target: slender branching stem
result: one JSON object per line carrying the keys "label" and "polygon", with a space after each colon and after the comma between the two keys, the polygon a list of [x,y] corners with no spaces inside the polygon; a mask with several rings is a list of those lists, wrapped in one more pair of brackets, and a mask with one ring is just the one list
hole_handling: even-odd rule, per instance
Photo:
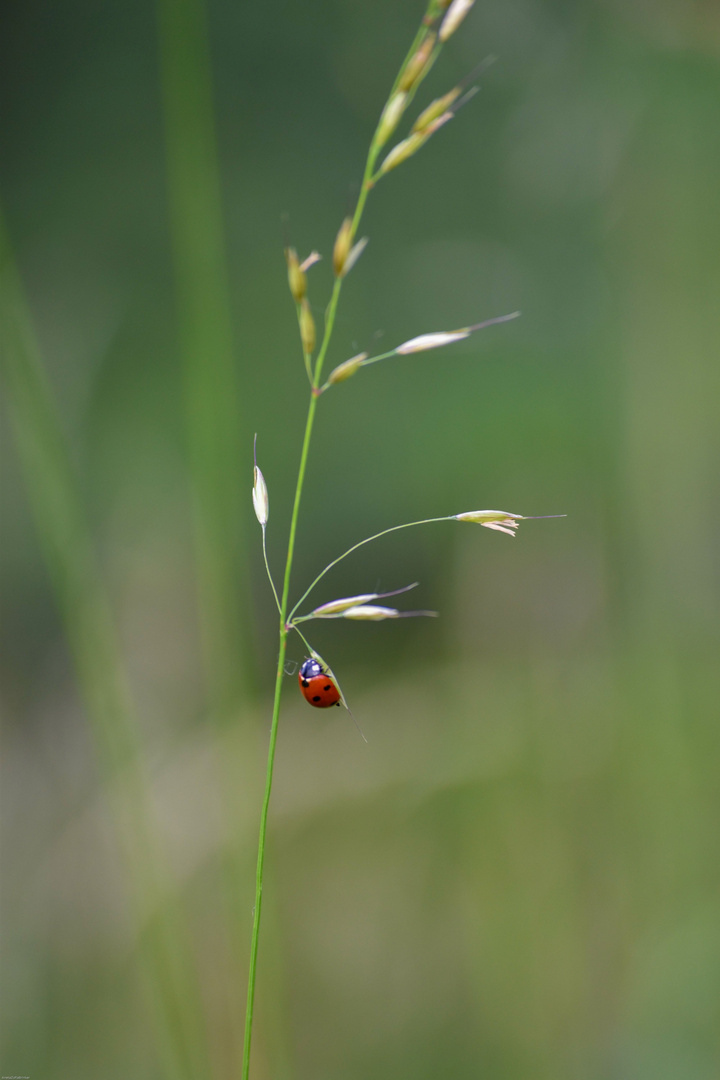
{"label": "slender branching stem", "polygon": [[336,277],[330,300],[325,313],[325,325],[323,339],[317,357],[312,385],[314,398],[318,397],[317,390],[322,369],[334,326],[335,317],[343,281],[342,277]]}
{"label": "slender branching stem", "polygon": [[300,630],[296,622],[292,623],[292,628],[296,631],[305,645],[309,653],[313,655],[315,651],[310,644],[303,634]]}
{"label": "slender branching stem", "polygon": [[267,574],[278,610],[280,613],[281,607],[276,588],[269,565],[266,546],[266,527],[262,526],[262,542],[264,562]]}
{"label": "slender branching stem", "polygon": [[286,617],[295,540],[299,511],[317,399],[311,394],[307,418],[290,527],[282,596],[279,606],[279,648],[268,754],[266,783],[260,822],[256,876],[256,888],[250,956],[242,1076],[242,1080],[248,1080],[249,1071],[257,959],[261,911],[265,848],[269,805],[271,794],[280,705],[288,631],[286,623]]}
{"label": "slender branching stem", "polygon": [[397,349],[394,349],[387,352],[366,359],[360,362],[358,366],[361,367],[365,367],[377,362],[397,355]]}
{"label": "slender branching stem", "polygon": [[455,520],[455,514],[446,516],[430,518],[391,527],[364,539],[355,544],[327,565],[313,581],[300,598],[288,615],[288,623],[292,623],[293,617],[297,610],[324,576],[337,564],[362,546],[393,532],[412,527],[431,523]]}
{"label": "slender branching stem", "polygon": [[[397,355],[397,348],[381,354],[368,358],[359,362],[357,366],[360,367],[364,367],[382,360],[384,360]],[[326,381],[319,389],[320,394],[329,389],[332,384],[330,381]]]}
{"label": "slender branching stem", "polygon": [[[242,1080],[248,1080],[249,1073],[257,959],[262,899],[265,848],[283,677],[289,627],[287,613],[296,534],[311,437],[319,392],[320,378],[332,334],[343,281],[343,277],[337,276],[325,315],[324,331],[311,380],[311,391],[290,526],[282,594],[279,605],[279,651],[268,753],[266,783],[259,832],[255,903],[251,944],[242,1074]],[[352,221],[352,237],[356,234],[372,184],[371,180],[380,148],[377,128],[368,153],[361,187]],[[394,92],[404,69],[426,31],[423,23],[393,85]],[[305,357],[306,368],[310,377],[311,365],[309,357]],[[428,12],[434,11],[435,0],[431,0]]]}

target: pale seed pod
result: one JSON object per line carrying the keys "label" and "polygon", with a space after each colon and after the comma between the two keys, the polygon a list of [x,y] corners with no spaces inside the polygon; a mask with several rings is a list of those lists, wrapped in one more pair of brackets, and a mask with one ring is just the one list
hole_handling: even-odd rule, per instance
{"label": "pale seed pod", "polygon": [[300,270],[304,272],[321,260],[322,256],[316,251],[312,251],[300,265]]}
{"label": "pale seed pod", "polygon": [[367,604],[370,601],[377,599],[380,594],[375,593],[371,594],[363,594],[352,597],[340,599],[323,604],[313,610],[312,615],[317,618],[329,617],[337,615],[344,612],[348,609]]}
{"label": "pale seed pod", "polygon": [[342,617],[356,620],[379,621],[390,618],[399,618],[400,612],[396,609],[382,606],[367,604],[359,606],[351,607],[347,609],[342,613]]}
{"label": "pale seed pod", "polygon": [[269,514],[269,500],[267,486],[260,468],[255,465],[254,470],[254,480],[252,494],[253,504],[257,518],[263,529],[267,523]]}
{"label": "pale seed pod", "polygon": [[401,118],[407,103],[407,93],[403,91],[399,91],[389,100],[384,109],[379,123],[376,138],[376,145],[378,149],[383,146],[396,128]]}
{"label": "pale seed pod", "polygon": [[384,174],[396,167],[415,153],[425,141],[421,133],[416,133],[403,140],[392,149],[381,164],[380,172]]}
{"label": "pale seed pod", "polygon": [[342,277],[345,271],[346,262],[351,248],[353,236],[352,219],[347,216],[342,223],[336,238],[333,253],[333,266],[336,277]]}
{"label": "pale seed pod", "polygon": [[430,611],[404,611],[379,605],[363,604],[363,605],[346,609],[341,613],[341,617],[355,620],[368,621],[380,621],[386,619],[392,619],[408,617],[418,617],[423,616],[436,617],[438,612]]}
{"label": "pale seed pod", "polygon": [[430,349],[442,346],[467,338],[471,330],[464,329],[450,332],[438,332],[425,334],[409,340],[397,347],[395,351],[402,355]]}
{"label": "pale seed pod", "polygon": [[395,349],[395,352],[402,355],[430,349],[443,346],[469,337],[472,333],[496,324],[513,320],[519,316],[521,312],[517,311],[509,314],[491,318],[475,325],[448,332],[435,332],[422,335],[403,343]]}
{"label": "pale seed pod", "polygon": [[440,116],[447,111],[452,104],[456,101],[461,92],[461,87],[456,87],[441,98],[435,100],[420,114],[414,123],[412,129],[413,133],[421,132]]}
{"label": "pale seed pod", "polygon": [[370,601],[376,600],[405,593],[417,587],[417,581],[407,586],[381,593],[363,594],[351,597],[334,600],[318,606],[312,613],[312,617],[336,617],[347,609],[365,605]]}
{"label": "pale seed pod", "polygon": [[285,253],[288,270],[288,280],[290,291],[296,303],[300,303],[306,295],[307,289],[307,280],[304,271],[300,266],[298,262],[297,254],[294,248],[287,248]]}
{"label": "pale seed pod", "polygon": [[316,341],[316,333],[315,324],[307,299],[303,298],[300,311],[299,324],[303,349],[306,354],[312,354]]}
{"label": "pale seed pod", "polygon": [[485,511],[474,511],[466,512],[453,516],[457,520],[478,523],[488,528],[503,532],[513,537],[521,520],[543,520],[563,518],[568,515],[563,514],[526,516],[491,510]]}
{"label": "pale seed pod", "polygon": [[455,519],[459,521],[477,523],[485,527],[514,536],[521,520],[525,520],[525,516],[492,510],[472,511],[455,515]]}
{"label": "pale seed pod", "polygon": [[332,385],[342,382],[354,375],[367,357],[367,353],[363,352],[347,360],[339,365],[332,371],[328,377],[327,382]]}
{"label": "pale seed pod", "polygon": [[347,609],[366,604],[371,601],[408,592],[416,587],[418,582],[401,588],[382,593],[363,594],[347,598],[343,598],[326,603],[316,608],[311,614],[315,617],[333,617],[342,613]]}
{"label": "pale seed pod", "polygon": [[406,66],[398,85],[401,91],[409,91],[426,72],[429,65],[437,38],[436,34],[431,32],[426,37]]}
{"label": "pale seed pod", "polygon": [[419,150],[438,129],[454,117],[454,113],[448,111],[438,117],[422,130],[411,133],[407,138],[393,148],[384,160],[381,166],[380,172],[385,173],[396,167]]}
{"label": "pale seed pod", "polygon": [[368,238],[364,237],[359,240],[351,249],[346,259],[342,276],[346,276],[354,266],[363,252],[368,242]]}
{"label": "pale seed pod", "polygon": [[439,31],[439,40],[445,43],[455,31],[466,16],[474,4],[474,0],[453,0],[445,15]]}

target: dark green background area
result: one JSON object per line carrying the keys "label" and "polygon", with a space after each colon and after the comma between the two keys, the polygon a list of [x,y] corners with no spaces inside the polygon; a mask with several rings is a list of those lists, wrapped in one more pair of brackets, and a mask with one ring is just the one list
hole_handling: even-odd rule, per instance
{"label": "dark green background area", "polygon": [[[377,184],[360,228],[370,243],[344,288],[327,369],[360,350],[381,351],[423,332],[460,327],[519,308],[523,317],[445,349],[390,360],[364,370],[320,400],[293,574],[296,596],[324,564],[361,537],[403,521],[484,508],[568,518],[522,524],[515,540],[473,525],[443,524],[397,534],[360,551],[330,575],[316,600],[422,582],[404,605],[439,610],[439,620],[319,625],[311,640],[335,670],[369,741],[365,747],[345,715],[309,710],[288,676],[281,720],[259,972],[253,1078],[279,1080],[714,1080],[720,1072],[719,786],[720,750],[720,420],[720,15],[713,0],[479,0],[418,93],[420,108],[494,54],[474,100],[415,157]],[[241,687],[218,723],[201,655],[202,583],[194,537],[183,318],[173,267],[178,227],[169,197],[157,11],[152,4],[8,4],[0,47],[2,196],[6,221],[115,620],[142,735],[142,751],[177,904],[187,921],[193,985],[211,1065],[197,1080],[234,1078],[242,1032],[257,830],[276,651],[276,622],[250,498],[253,433],[270,494],[268,555],[281,576],[308,392],[282,246],[326,256],[308,275],[318,326],[331,288],[330,252],[339,223],[354,201],[374,123],[423,10],[408,0],[208,3],[226,283],[207,289],[230,318],[238,419],[220,477],[238,542],[226,554],[238,584],[223,601],[242,629],[227,642]],[[115,834],[111,780],[100,766],[15,449],[12,396],[3,403],[2,691],[5,720],[3,1073],[50,1080],[181,1077],[161,1051],[137,960],[142,940]],[[198,349],[215,358],[214,321]]]}

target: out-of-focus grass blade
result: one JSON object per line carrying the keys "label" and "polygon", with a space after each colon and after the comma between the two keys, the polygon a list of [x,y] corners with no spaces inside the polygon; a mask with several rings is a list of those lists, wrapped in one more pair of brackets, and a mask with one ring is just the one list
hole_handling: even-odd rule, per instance
{"label": "out-of-focus grass blade", "polygon": [[246,675],[241,625],[241,539],[239,501],[241,467],[239,415],[225,257],[219,174],[213,114],[209,49],[202,0],[159,0],[160,43],[172,238],[184,374],[189,455],[194,505],[199,584],[199,607],[210,707],[220,718],[230,718]]}
{"label": "out-of-focus grass blade", "polygon": [[164,1062],[164,1075],[173,1080],[192,1080],[210,1076],[196,982],[179,904],[163,870],[154,829],[135,715],[121,666],[110,608],[96,565],[95,554],[77,495],[64,435],[39,355],[4,222],[0,211],[0,363],[8,393],[7,402],[42,549],[63,618],[94,738],[106,793],[112,809],[128,875],[128,896],[139,931],[140,958],[157,1020],[158,1051]]}

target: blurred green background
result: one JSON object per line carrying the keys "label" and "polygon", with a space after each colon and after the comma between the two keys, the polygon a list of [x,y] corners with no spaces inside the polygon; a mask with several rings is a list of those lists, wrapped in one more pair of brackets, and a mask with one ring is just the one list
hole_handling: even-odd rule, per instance
{"label": "blurred green background", "polygon": [[[288,677],[281,721],[261,943],[253,1075],[258,1079],[713,1080],[720,1074],[719,614],[720,14],[713,0],[480,0],[421,87],[421,107],[492,53],[480,94],[420,154],[377,186],[361,226],[371,243],[345,285],[330,361],[520,308],[524,317],[445,350],[380,363],[321,400],[298,536],[295,594],[328,560],[361,537],[401,521],[490,506],[524,514],[568,513],[567,520],[524,523],[516,540],[472,526],[433,525],[370,545],[336,570],[316,599],[421,581],[411,604],[440,610],[439,620],[319,626],[311,640],[333,666],[370,742],[365,747],[345,716],[309,710]],[[28,310],[71,461],[69,480],[41,384],[11,376],[3,407],[4,1021],[3,1074],[49,1078],[224,1080],[238,1075],[256,848],[277,631],[250,500],[253,433],[270,492],[269,557],[280,572],[308,393],[282,255],[283,242],[327,255],[354,195],[378,112],[423,11],[420,3],[346,0],[211,2],[207,12],[212,72],[205,66],[203,11],[195,2],[9,4],[2,41],[2,199]],[[20,289],[10,270],[4,277],[8,356],[33,356]],[[331,281],[328,257],[309,276],[318,323]],[[80,509],[62,510],[73,485]]]}

